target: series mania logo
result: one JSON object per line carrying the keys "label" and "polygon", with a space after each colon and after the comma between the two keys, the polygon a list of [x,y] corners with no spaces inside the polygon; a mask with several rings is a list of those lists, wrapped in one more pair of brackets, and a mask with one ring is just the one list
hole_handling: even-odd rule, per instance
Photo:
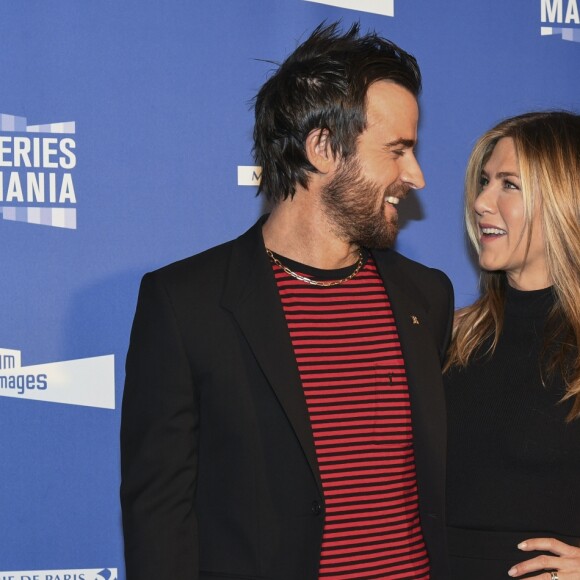
{"label": "series mania logo", "polygon": [[0,212],[2,219],[63,228],[77,229],[76,210],[77,201],[72,173],[77,164],[75,135],[75,122],[52,123],[43,125],[29,125],[26,118],[7,114],[0,114]]}
{"label": "series mania logo", "polygon": [[541,0],[541,35],[561,35],[562,39],[567,41],[580,42],[580,18],[577,0]]}

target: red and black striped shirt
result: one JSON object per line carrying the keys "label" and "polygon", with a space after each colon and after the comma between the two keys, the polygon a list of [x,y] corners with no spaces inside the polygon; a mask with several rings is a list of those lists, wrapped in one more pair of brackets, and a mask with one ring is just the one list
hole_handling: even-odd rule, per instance
{"label": "red and black striped shirt", "polygon": [[[354,278],[336,286],[326,287],[314,286],[294,278],[273,263],[273,268],[292,342],[309,412],[322,482],[326,509],[319,575],[320,580],[429,579],[429,561],[420,526],[409,395],[403,355],[390,301],[371,257]],[[280,261],[306,275],[329,273],[302,266],[280,257]],[[338,280],[345,275],[343,269],[329,274]]]}

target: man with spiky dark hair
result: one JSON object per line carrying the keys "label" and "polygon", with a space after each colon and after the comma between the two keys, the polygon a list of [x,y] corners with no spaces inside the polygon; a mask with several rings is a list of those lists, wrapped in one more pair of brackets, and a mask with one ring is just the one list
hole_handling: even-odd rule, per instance
{"label": "man with spiky dark hair", "polygon": [[440,368],[450,335],[453,306],[452,290],[446,275],[407,259],[391,249],[397,233],[397,206],[409,191],[425,185],[415,154],[421,77],[415,58],[375,33],[362,35],[357,24],[344,33],[334,24],[320,27],[283,62],[255,98],[254,154],[263,171],[260,190],[272,204],[272,212],[237,239],[144,276],[128,356],[122,420],[122,498],[127,580],[259,579],[264,580],[445,579],[447,567],[444,544],[444,480],[445,418]]}

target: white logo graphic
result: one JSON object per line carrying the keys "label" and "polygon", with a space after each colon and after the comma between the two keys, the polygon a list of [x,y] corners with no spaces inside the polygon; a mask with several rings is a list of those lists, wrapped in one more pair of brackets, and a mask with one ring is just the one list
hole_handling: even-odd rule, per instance
{"label": "white logo graphic", "polygon": [[580,42],[580,17],[577,0],[541,0],[541,20],[542,24],[541,29],[541,36],[554,35],[561,35],[562,39],[567,41]]}
{"label": "white logo graphic", "polygon": [[16,350],[0,348],[0,396],[110,409],[115,409],[114,355],[110,355],[28,366],[21,366],[21,352]]}
{"label": "white logo graphic", "polygon": [[4,220],[17,221],[63,228],[76,229],[76,196],[72,171],[76,166],[75,122],[54,123],[42,125],[28,125],[26,118],[7,114],[0,114],[0,213]]}
{"label": "white logo graphic", "polygon": [[0,580],[118,580],[118,573],[116,568],[108,568],[98,569],[82,569],[60,570],[46,570],[24,571],[0,572]]}
{"label": "white logo graphic", "polygon": [[256,186],[260,184],[262,173],[262,168],[259,166],[238,166],[238,186]]}
{"label": "white logo graphic", "polygon": [[377,14],[387,16],[394,16],[394,0],[304,0],[307,1],[342,8]]}

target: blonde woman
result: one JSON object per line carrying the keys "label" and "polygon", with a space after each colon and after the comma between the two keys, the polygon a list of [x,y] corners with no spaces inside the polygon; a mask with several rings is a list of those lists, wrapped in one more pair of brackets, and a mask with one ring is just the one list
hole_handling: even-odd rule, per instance
{"label": "blonde woman", "polygon": [[447,492],[448,538],[453,580],[492,580],[511,577],[551,580],[580,580],[580,339],[580,115],[563,112],[538,112],[507,119],[482,136],[475,146],[467,168],[465,215],[469,237],[478,252],[483,295],[472,305],[459,311],[446,371],[449,428]]}

